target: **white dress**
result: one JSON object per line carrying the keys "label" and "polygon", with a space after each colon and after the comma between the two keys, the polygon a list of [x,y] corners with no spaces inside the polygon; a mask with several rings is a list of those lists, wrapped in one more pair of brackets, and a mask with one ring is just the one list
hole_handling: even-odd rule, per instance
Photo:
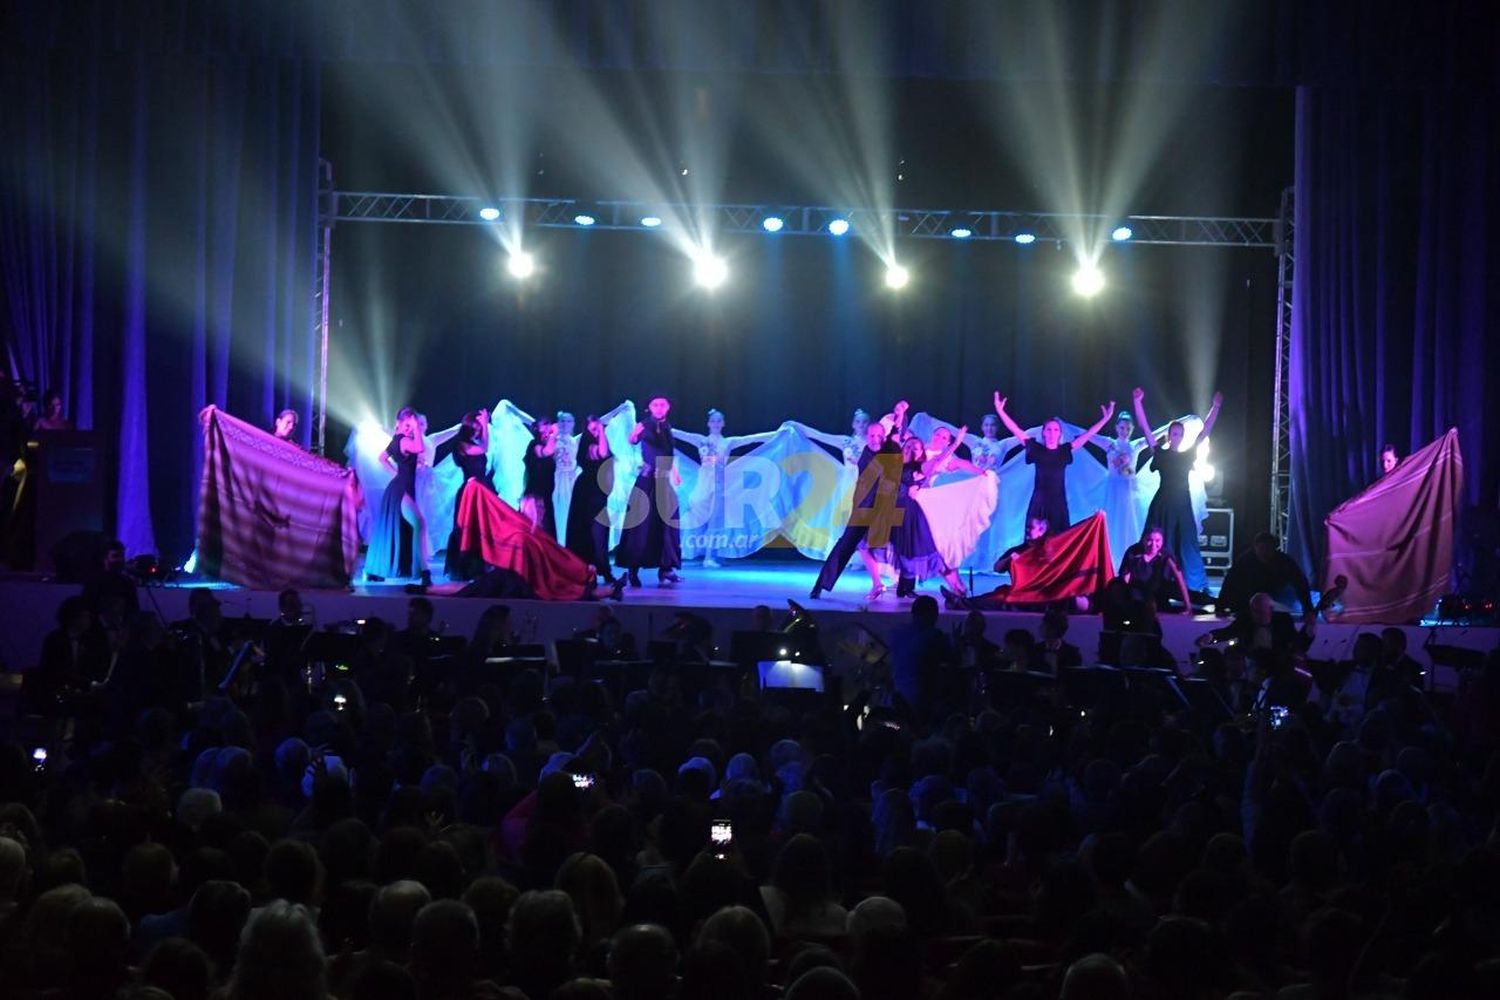
{"label": "white dress", "polygon": [[[997,488],[997,501],[988,525],[962,564],[964,568],[982,572],[991,572],[996,561],[1010,546],[1002,523],[1000,504],[1005,501]],[[965,438],[970,450],[972,463],[982,471],[997,475],[1007,449],[1006,442],[1000,439],[972,437]]]}
{"label": "white dress", "polygon": [[1139,541],[1143,530],[1143,507],[1137,481],[1136,462],[1141,445],[1134,442],[1122,443],[1113,438],[1105,448],[1107,464],[1103,510],[1105,514],[1111,554],[1117,565],[1128,547]]}
{"label": "white dress", "polygon": [[559,435],[554,456],[555,468],[555,483],[552,501],[559,544],[566,544],[567,521],[574,484],[579,473],[577,458],[580,436],[574,435]]}

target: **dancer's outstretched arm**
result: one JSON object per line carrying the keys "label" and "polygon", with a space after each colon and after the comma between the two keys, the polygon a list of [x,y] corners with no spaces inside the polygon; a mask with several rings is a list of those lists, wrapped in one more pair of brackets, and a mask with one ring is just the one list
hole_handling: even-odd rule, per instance
{"label": "dancer's outstretched arm", "polygon": [[1099,419],[1071,442],[1071,447],[1075,452],[1089,443],[1110,419],[1114,414],[1116,403],[1112,400],[1106,404],[1101,404],[1101,415]]}
{"label": "dancer's outstretched arm", "polygon": [[1138,425],[1144,431],[1147,449],[1154,453],[1158,446],[1152,424],[1148,420],[1144,406],[1144,390],[1138,386],[1132,393],[1133,408]]}
{"label": "dancer's outstretched arm", "polygon": [[994,404],[996,413],[1009,432],[1023,444],[1031,439],[1030,435],[1010,416],[1006,409],[1007,400],[997,390],[994,394]]}

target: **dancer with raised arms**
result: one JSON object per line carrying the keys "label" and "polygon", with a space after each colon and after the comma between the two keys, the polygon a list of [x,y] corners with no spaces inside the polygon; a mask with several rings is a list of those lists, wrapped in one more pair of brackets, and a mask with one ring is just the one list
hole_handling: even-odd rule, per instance
{"label": "dancer with raised arms", "polygon": [[1070,442],[1063,442],[1063,428],[1060,419],[1052,417],[1042,425],[1040,442],[1008,415],[1006,408],[1007,399],[997,391],[994,395],[995,412],[1012,435],[1024,443],[1026,463],[1036,466],[1033,494],[1027,508],[1027,519],[1040,518],[1047,520],[1049,535],[1059,534],[1071,525],[1066,492],[1066,473],[1074,458],[1074,452],[1088,444],[1114,413],[1115,401],[1100,405],[1101,418]]}
{"label": "dancer with raised arms", "polygon": [[[1189,480],[1198,444],[1208,440],[1222,407],[1223,394],[1215,391],[1210,408],[1197,438],[1190,447],[1184,447],[1185,427],[1181,421],[1174,420],[1169,426],[1164,443],[1159,441],[1148,430],[1147,441],[1151,466],[1160,476],[1160,484],[1148,510],[1146,525],[1161,528],[1167,550],[1173,554],[1190,591],[1202,593],[1207,587],[1207,576],[1198,542],[1198,526],[1192,503]],[[1150,428],[1144,405],[1145,390],[1137,387],[1132,395],[1136,418],[1141,428]]]}

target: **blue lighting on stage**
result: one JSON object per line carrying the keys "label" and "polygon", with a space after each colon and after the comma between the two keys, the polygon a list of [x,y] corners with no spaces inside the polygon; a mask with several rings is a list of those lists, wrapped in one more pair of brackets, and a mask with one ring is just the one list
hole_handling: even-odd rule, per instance
{"label": "blue lighting on stage", "polygon": [[1023,232],[1015,235],[1014,240],[1017,244],[1024,245],[1033,244],[1036,240],[1036,236],[1031,233]]}
{"label": "blue lighting on stage", "polygon": [[593,226],[596,221],[594,216],[587,214],[579,214],[574,217],[574,223],[579,226],[584,227]]}
{"label": "blue lighting on stage", "polygon": [[1112,231],[1111,236],[1112,240],[1118,242],[1129,241],[1133,236],[1133,231],[1128,225],[1122,225],[1117,227]]}
{"label": "blue lighting on stage", "polygon": [[645,216],[640,220],[640,224],[644,227],[649,228],[656,228],[661,226],[662,222],[661,218],[656,216]]}
{"label": "blue lighting on stage", "polygon": [[481,219],[488,222],[493,222],[498,220],[501,214],[498,208],[491,206],[486,206],[481,208],[478,214]]}
{"label": "blue lighting on stage", "polygon": [[959,227],[952,230],[950,234],[954,239],[966,239],[972,236],[972,230],[966,227]]}
{"label": "blue lighting on stage", "polygon": [[777,216],[768,216],[762,220],[762,227],[766,232],[773,233],[781,231],[784,225],[783,219]]}
{"label": "blue lighting on stage", "polygon": [[829,222],[827,228],[829,233],[834,236],[842,236],[849,232],[850,228],[850,222],[846,219],[840,218],[836,218]]}

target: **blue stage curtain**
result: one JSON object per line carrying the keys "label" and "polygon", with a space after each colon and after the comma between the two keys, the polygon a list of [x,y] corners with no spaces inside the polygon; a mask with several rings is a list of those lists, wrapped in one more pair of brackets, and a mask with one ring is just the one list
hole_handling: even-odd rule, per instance
{"label": "blue stage curtain", "polygon": [[61,389],[77,425],[98,430],[118,445],[117,532],[130,550],[180,558],[190,549],[202,445],[195,414],[210,402],[259,424],[287,405],[301,412],[304,440],[309,430],[315,358],[310,295],[316,238],[319,89],[316,63],[261,54],[116,51],[109,17],[77,25],[86,35],[66,40],[44,32],[40,49],[13,35],[0,62],[0,320],[6,333],[6,366],[23,378]]}
{"label": "blue stage curtain", "polygon": [[1354,17],[1326,57],[1325,72],[1298,90],[1296,108],[1296,267],[1290,377],[1292,469],[1291,552],[1311,568],[1320,564],[1325,514],[1376,479],[1381,445],[1390,441],[1406,455],[1457,426],[1465,462],[1465,504],[1495,507],[1500,478],[1496,413],[1500,405],[1500,307],[1500,257],[1494,236],[1500,226],[1500,74],[1492,54],[1500,20],[1493,5],[1475,5],[1463,16],[1401,22],[1427,52],[1442,50],[1445,79],[1375,83],[1393,33]]}

